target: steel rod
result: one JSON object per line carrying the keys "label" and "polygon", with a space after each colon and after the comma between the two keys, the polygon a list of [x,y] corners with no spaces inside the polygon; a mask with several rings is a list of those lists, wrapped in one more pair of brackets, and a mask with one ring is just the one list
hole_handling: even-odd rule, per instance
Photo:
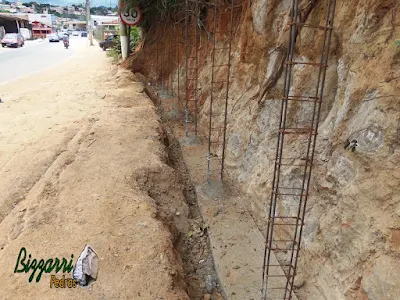
{"label": "steel rod", "polygon": [[195,28],[195,32],[194,36],[195,40],[195,71],[196,73],[195,78],[194,95],[195,99],[194,108],[194,133],[197,137],[197,127],[198,119],[197,121],[198,115],[198,27],[199,11],[198,2],[196,2],[195,7],[195,25],[194,23]]}
{"label": "steel rod", "polygon": [[230,25],[229,44],[228,61],[227,82],[225,97],[226,97],[225,102],[224,123],[222,147],[222,152],[221,173],[220,175],[221,181],[223,181],[224,172],[224,168],[226,147],[226,143],[227,121],[228,108],[229,96],[230,81],[231,71],[231,58],[232,42],[233,28],[233,24],[234,0],[231,0],[231,4]]}
{"label": "steel rod", "polygon": [[[280,158],[282,157],[283,149],[284,136],[279,130],[278,134],[278,138],[276,150],[276,156],[277,158],[274,165],[274,172],[272,184],[272,191],[276,192],[271,194],[269,216],[272,217],[272,222],[267,224],[267,232],[266,243],[271,249],[274,232],[274,218],[276,214],[277,199],[276,195],[280,177]],[[264,255],[263,280],[263,286],[262,297],[267,300],[268,294],[268,283],[269,267],[271,256],[271,251],[266,247]],[[294,44],[297,32],[295,26],[290,26],[290,36],[287,54],[287,61],[293,60],[294,48]],[[284,98],[289,95],[291,84],[291,77],[292,65],[286,65],[284,81]],[[280,130],[285,128],[287,107],[287,101],[281,101],[280,122],[279,128]],[[292,23],[297,17],[298,4],[297,0],[292,0],[291,19]]]}
{"label": "steel rod", "polygon": [[[210,97],[209,119],[208,145],[207,162],[207,171],[206,178],[208,182],[212,173],[211,172],[211,151],[212,127],[213,107],[214,93],[213,88],[214,80],[214,76],[215,54],[216,36],[217,35],[213,34],[212,43],[212,59],[211,76]],[[214,11],[213,28],[214,32],[216,30],[217,22],[217,5],[214,5]]]}
{"label": "steel rod", "polygon": [[189,135],[189,92],[188,79],[187,81],[188,75],[189,52],[188,43],[189,43],[188,38],[189,32],[188,34],[189,20],[189,13],[188,0],[186,0],[185,3],[185,40],[186,46],[185,44],[186,51],[186,55],[185,56],[186,60],[185,75],[185,125],[186,137],[190,136]]}
{"label": "steel rod", "polygon": [[[229,34],[227,41],[220,41],[217,32],[219,25],[219,18],[218,16],[220,8],[224,5],[223,1],[216,0],[214,3],[213,28],[212,39],[212,59],[211,74],[210,97],[209,123],[208,138],[207,171],[207,181],[209,181],[211,174],[217,170],[212,170],[210,159],[211,159],[211,146],[216,145],[217,149],[221,149],[221,155],[218,155],[220,162],[220,167],[218,176],[221,181],[224,180],[227,134],[228,116],[229,94],[231,74],[231,59],[233,32],[234,0],[231,0],[230,5],[230,11]],[[220,51],[222,50],[228,50],[224,52],[219,52],[219,57],[226,56],[226,62],[224,63],[219,62],[216,65],[216,51]],[[220,100],[223,101],[223,107],[220,112],[216,113],[214,107],[216,100]],[[216,72],[225,71],[226,70],[225,77],[223,80],[216,81]],[[222,115],[223,115],[223,125],[221,126],[215,127],[214,123],[217,123],[216,117]],[[218,132],[218,142],[212,141],[212,136],[213,132]],[[217,38],[219,42],[225,42],[226,47],[217,46]],[[215,93],[219,92],[220,90],[223,91],[223,96],[215,97]],[[218,69],[216,68],[227,67],[224,69]],[[222,140],[219,139],[222,134]]]}
{"label": "steel rod", "polygon": [[[315,97],[323,98],[323,94],[326,76],[326,68],[329,58],[329,52],[331,41],[332,30],[325,29],[323,44],[321,48],[321,66],[319,72]],[[307,195],[310,183],[316,143],[316,135],[312,136],[310,134],[308,146],[307,157],[311,155],[309,173],[304,172],[303,178],[306,190]],[[325,28],[333,27],[334,16],[335,14],[336,0],[328,0],[328,5],[326,15]],[[293,273],[295,276],[298,262],[298,257],[300,249],[303,227],[303,223],[300,227],[298,241],[298,246],[296,250],[292,250],[291,262],[294,260],[294,266]],[[321,104],[321,102],[314,104],[314,107],[312,123],[315,124],[315,131],[318,132]],[[301,204],[302,198],[300,202],[298,213],[302,215],[301,219],[304,220],[308,197],[305,197],[304,202]],[[293,291],[294,281],[294,277],[289,281],[291,282],[286,284],[286,289],[290,283],[290,289],[288,295],[290,300]],[[297,227],[296,229],[295,235],[297,235]],[[294,258],[294,254],[296,251],[296,257]],[[285,296],[286,298],[286,291]]]}

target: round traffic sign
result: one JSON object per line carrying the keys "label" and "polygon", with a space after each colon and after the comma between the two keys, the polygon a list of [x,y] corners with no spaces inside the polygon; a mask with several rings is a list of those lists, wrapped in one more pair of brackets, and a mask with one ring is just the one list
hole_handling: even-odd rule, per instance
{"label": "round traffic sign", "polygon": [[142,17],[142,13],[139,7],[129,8],[128,7],[124,5],[120,14],[120,17],[122,21],[123,22],[127,25],[131,26],[135,26],[136,25],[141,21]]}

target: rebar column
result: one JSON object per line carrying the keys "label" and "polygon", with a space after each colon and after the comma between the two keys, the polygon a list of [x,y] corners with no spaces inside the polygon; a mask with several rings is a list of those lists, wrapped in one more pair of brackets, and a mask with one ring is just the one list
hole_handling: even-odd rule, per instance
{"label": "rebar column", "polygon": [[194,37],[195,41],[194,45],[195,51],[195,83],[193,88],[194,90],[194,133],[197,137],[198,115],[198,50],[199,44],[198,46],[199,39],[198,34],[199,10],[198,1],[196,1],[195,4],[195,16],[194,33]]}
{"label": "rebar column", "polygon": [[[228,114],[229,94],[231,70],[231,57],[233,33],[234,0],[230,0],[230,19],[228,41],[221,39],[217,32],[220,25],[218,16],[220,7],[224,2],[217,0],[214,3],[212,46],[211,56],[212,58],[211,74],[210,97],[210,106],[209,110],[207,168],[206,178],[208,182],[213,175],[222,181],[224,176],[224,170],[226,150],[227,134]],[[223,102],[223,105],[218,112],[214,106],[219,103],[215,101]],[[223,119],[222,124],[218,118],[220,115]],[[220,94],[223,92],[222,96],[216,96],[216,94]],[[221,149],[221,154],[217,154],[219,149]],[[213,148],[217,150],[213,154]],[[218,165],[217,171],[215,165]],[[217,175],[212,173],[216,171]],[[224,79],[217,79],[219,77]]]}
{"label": "rebar column", "polygon": [[[198,45],[199,35],[198,24],[199,10],[198,1],[195,1],[194,6],[192,1],[190,1],[191,5],[189,5],[189,1],[185,0],[185,35],[186,57],[186,81],[185,85],[186,89],[185,94],[185,114],[186,136],[190,136],[190,110],[191,106],[189,102],[193,102],[193,121],[194,125],[193,132],[196,137],[197,135],[197,125],[198,103]],[[190,31],[191,26],[195,26]]]}
{"label": "rebar column", "polygon": [[225,157],[226,145],[227,123],[228,110],[229,92],[230,85],[231,67],[231,56],[232,44],[233,24],[234,2],[234,0],[231,0],[231,6],[230,25],[229,40],[228,45],[229,43],[228,57],[227,78],[226,82],[225,99],[224,118],[223,137],[221,165],[221,181],[223,180],[224,172]]}
{"label": "rebar column", "polygon": [[[290,26],[290,34],[284,78],[284,91],[281,105],[280,120],[272,185],[267,226],[267,231],[263,267],[263,284],[262,299],[292,299],[294,282],[297,267],[305,216],[306,206],[309,194],[309,189],[315,151],[320,111],[323,95],[335,10],[336,0],[327,0],[325,22],[324,26],[303,23],[300,17],[299,0],[293,0],[292,4]],[[295,61],[294,52],[297,35],[303,27],[324,31],[319,62]],[[291,85],[295,65],[301,65],[312,68],[318,68],[315,85],[315,94],[311,96],[293,94],[296,89]],[[299,111],[313,111],[306,121],[299,116],[288,118],[288,108],[292,105],[297,105]],[[284,178],[294,170],[301,170],[302,174],[296,181]],[[296,150],[301,154],[293,158],[289,154],[293,152],[291,148],[297,140],[298,142]],[[289,144],[284,142],[286,134],[294,136]],[[292,207],[292,211],[286,207]]]}
{"label": "rebar column", "polygon": [[180,98],[181,100],[180,93],[180,62],[179,47],[177,47],[177,94],[178,108],[180,113],[181,111],[181,103]]}
{"label": "rebar column", "polygon": [[188,76],[189,54],[188,40],[189,36],[189,5],[188,0],[185,0],[185,44],[186,48],[185,55],[185,104],[185,126],[186,136],[189,136],[189,87]]}
{"label": "rebar column", "polygon": [[207,163],[207,172],[206,177],[207,181],[209,181],[212,174],[211,169],[211,158],[212,136],[212,122],[213,108],[214,96],[213,89],[214,77],[215,55],[216,34],[215,33],[217,23],[218,1],[219,0],[216,0],[216,1],[214,5],[214,12],[213,27],[214,33],[212,37],[212,43],[213,45],[211,55],[212,59],[211,78],[210,97],[209,120],[208,144]]}

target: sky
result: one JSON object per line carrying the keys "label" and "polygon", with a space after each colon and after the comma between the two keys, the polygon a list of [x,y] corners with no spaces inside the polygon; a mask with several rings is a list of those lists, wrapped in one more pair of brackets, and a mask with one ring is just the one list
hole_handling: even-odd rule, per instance
{"label": "sky", "polygon": [[[48,3],[52,5],[62,5],[81,4],[85,4],[85,1],[79,0],[35,0],[36,2],[44,4],[44,3]],[[92,0],[90,1],[91,7],[98,6],[115,7],[119,1],[115,0]],[[26,0],[26,2],[32,1],[30,0]],[[25,2],[25,0],[24,1],[21,2]]]}

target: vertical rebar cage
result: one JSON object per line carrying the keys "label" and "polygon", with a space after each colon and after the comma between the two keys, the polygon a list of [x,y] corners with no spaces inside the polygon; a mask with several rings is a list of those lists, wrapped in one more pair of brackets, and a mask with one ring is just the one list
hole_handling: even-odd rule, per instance
{"label": "vertical rebar cage", "polygon": [[[182,46],[186,44],[183,40],[183,36],[184,36],[183,32],[185,27],[181,33],[177,32],[174,27],[174,35],[176,38],[173,45],[170,45],[170,52],[172,59],[176,64],[171,68],[171,95],[173,97],[177,100],[175,109],[176,108],[179,113],[179,116],[183,109],[182,107],[181,92],[181,63],[180,50]],[[176,73],[172,72],[172,71],[176,69]],[[172,41],[169,42],[172,43]]]}
{"label": "vertical rebar cage", "polygon": [[[212,43],[212,50],[211,55],[212,59],[211,74],[210,97],[209,116],[207,166],[207,172],[206,177],[208,182],[213,176],[223,181],[226,149],[228,114],[229,93],[231,70],[231,58],[233,31],[234,0],[231,0],[229,4],[230,13],[229,34],[227,39],[220,33],[216,30],[221,27],[220,11],[224,4],[222,0],[215,0],[213,7],[213,20]],[[223,105],[219,105],[222,101]]]}
{"label": "vertical rebar cage", "polygon": [[[186,49],[185,56],[186,61],[185,80],[185,114],[186,136],[190,136],[191,126],[194,134],[197,135],[198,102],[198,50],[199,34],[200,32],[198,27],[199,9],[199,5],[198,1],[193,1],[185,0],[185,45]],[[189,125],[193,122],[193,126]],[[192,114],[192,120],[190,119]]]}
{"label": "vertical rebar cage", "polygon": [[[301,20],[299,5],[300,0],[293,0],[291,9],[290,34],[284,78],[284,91],[281,105],[280,120],[271,194],[270,200],[262,278],[263,282],[262,299],[293,299],[294,280],[296,273],[303,229],[306,206],[309,194],[309,189],[314,157],[320,112],[323,95],[335,10],[336,0],[327,0],[324,26],[307,24]],[[308,62],[300,59],[296,60],[295,49],[296,39],[301,29],[306,28],[314,30],[322,30],[323,34],[319,62]],[[306,96],[302,91],[301,95],[296,94],[293,86],[292,77],[297,65],[304,65],[304,67],[314,68],[315,88]],[[288,111],[292,104],[312,112],[306,119],[299,114],[289,117]],[[291,157],[292,146],[296,146],[296,157]],[[284,139],[288,135],[293,137],[289,139]]]}

